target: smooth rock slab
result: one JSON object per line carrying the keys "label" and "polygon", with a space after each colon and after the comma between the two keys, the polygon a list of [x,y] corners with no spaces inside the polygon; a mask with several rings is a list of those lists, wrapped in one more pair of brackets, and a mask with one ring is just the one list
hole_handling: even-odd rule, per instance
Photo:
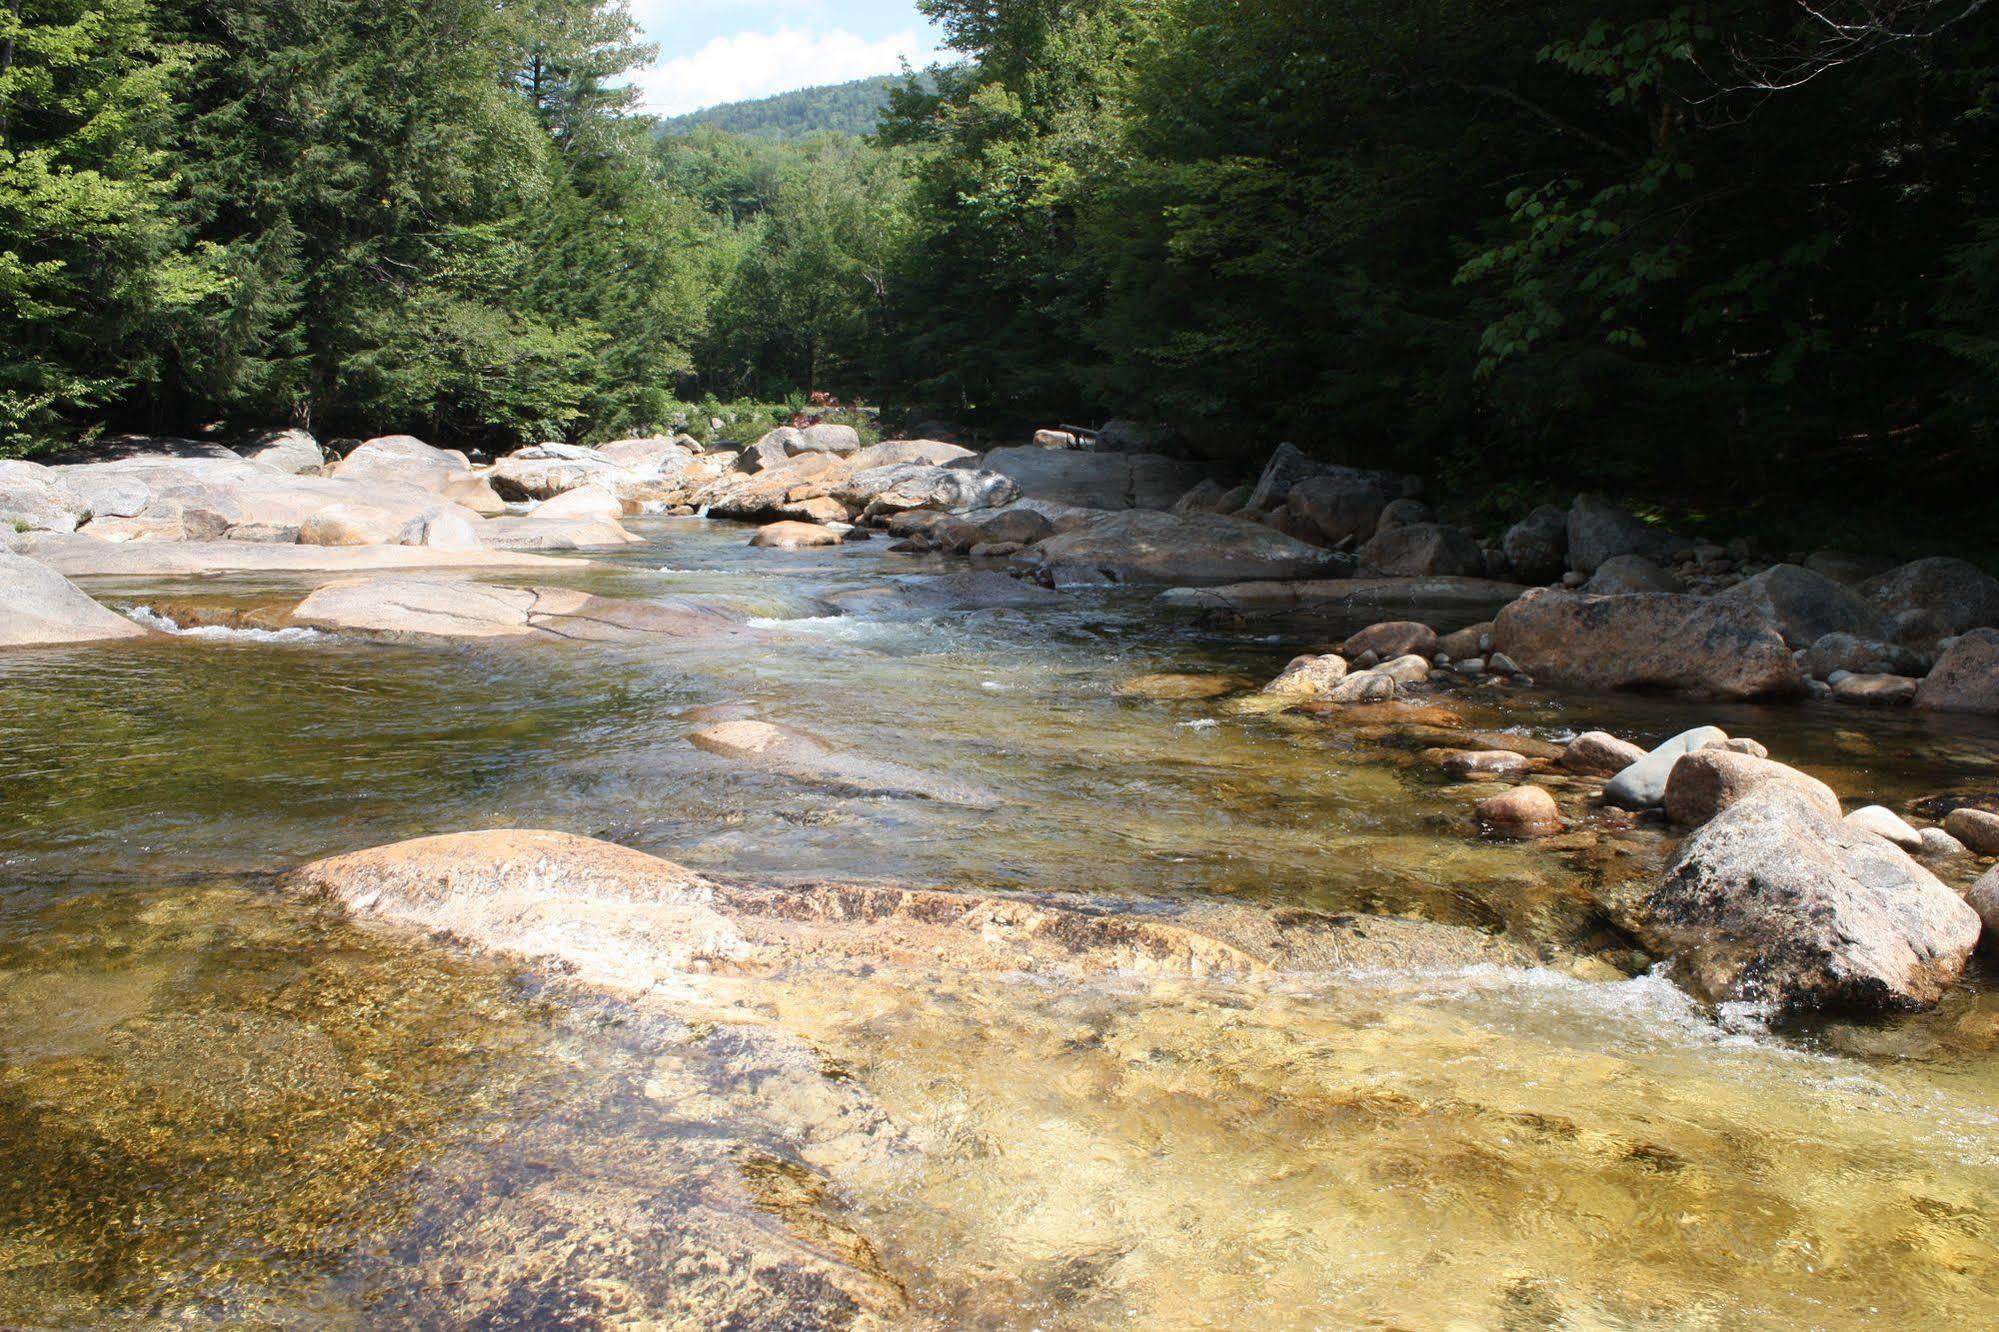
{"label": "smooth rock slab", "polygon": [[[314,574],[447,569],[506,570],[575,570],[588,562],[491,551],[408,546],[326,547],[236,541],[196,542],[106,542],[81,534],[30,534],[15,545],[18,551],[69,577],[159,578],[246,572]],[[481,535],[487,535],[495,522],[480,524]]]}
{"label": "smooth rock slab", "polygon": [[95,602],[58,573],[30,558],[0,550],[0,648],[105,641],[151,637],[151,632]]}
{"label": "smooth rock slab", "polygon": [[658,638],[713,637],[740,631],[743,621],[736,613],[687,599],[664,603],[618,600],[560,588],[494,586],[459,579],[388,576],[337,582],[316,590],[292,612],[299,626],[394,640],[424,639],[624,642]]}
{"label": "smooth rock slab", "polygon": [[1745,1001],[1785,1012],[1819,1008],[1862,1011],[1933,1005],[1962,972],[1981,930],[1977,911],[1899,849],[1875,836],[1846,827],[1805,794],[1781,782],[1764,783],[1689,837],[1665,875],[1629,911],[1629,924],[1650,952],[1672,956],[1674,977],[1708,1001]]}

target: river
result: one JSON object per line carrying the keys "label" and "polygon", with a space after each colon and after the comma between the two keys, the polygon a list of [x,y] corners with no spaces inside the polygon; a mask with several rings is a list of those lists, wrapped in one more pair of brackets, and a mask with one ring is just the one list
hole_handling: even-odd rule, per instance
{"label": "river", "polygon": [[[561,1308],[608,1327],[663,1320],[617,1273],[684,1253],[541,1256],[512,1208],[642,1186],[651,1228],[697,1250],[726,1211],[843,1218],[806,1245],[898,1295],[891,1323],[924,1327],[1909,1327],[1999,1322],[1999,993],[1978,970],[1933,1013],[1769,1031],[1750,1014],[1708,1014],[1647,968],[1592,904],[1605,880],[1655,871],[1669,848],[1645,827],[1512,845],[1478,837],[1468,795],[1389,728],[1120,693],[1128,678],[1163,671],[1266,678],[1341,627],[1218,626],[1120,588],[977,611],[831,613],[825,595],[953,568],[868,544],[796,553],[746,549],[744,528],[665,518],[632,521],[649,540],[563,578],[603,595],[709,597],[757,616],[755,644],[392,646],[305,632],[208,631],[129,647],[16,651],[0,665],[0,1323],[40,1325],[547,1325]],[[815,1065],[719,1053],[713,1037],[456,945],[363,927],[273,887],[274,873],[316,857],[426,834],[501,826],[581,832],[738,880],[875,882],[1032,893],[1108,911],[1214,899],[1260,910],[1398,916],[1481,931],[1499,960],[1224,980],[994,975],[784,974],[758,991],[763,1022],[818,1053]],[[1764,709],[1489,688],[1445,699],[1472,724],[1554,739],[1600,727],[1645,743],[1712,721],[1868,802],[1999,783],[1999,733],[1988,725],[1818,704]],[[795,727],[980,798],[954,801],[848,791],[745,768],[687,742],[701,719],[742,713]],[[248,578],[89,587],[120,608],[280,595],[287,586]],[[547,1301],[465,1291],[464,1256],[483,1243],[511,1246],[509,1281]]]}

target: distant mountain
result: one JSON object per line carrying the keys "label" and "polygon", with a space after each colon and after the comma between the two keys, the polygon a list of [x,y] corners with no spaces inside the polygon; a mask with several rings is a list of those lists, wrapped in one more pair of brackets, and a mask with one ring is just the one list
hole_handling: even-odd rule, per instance
{"label": "distant mountain", "polygon": [[749,101],[724,104],[659,121],[659,134],[685,134],[703,126],[770,140],[792,140],[823,132],[863,135],[873,132],[888,102],[888,89],[900,81],[901,75],[883,75],[840,84],[817,86]]}

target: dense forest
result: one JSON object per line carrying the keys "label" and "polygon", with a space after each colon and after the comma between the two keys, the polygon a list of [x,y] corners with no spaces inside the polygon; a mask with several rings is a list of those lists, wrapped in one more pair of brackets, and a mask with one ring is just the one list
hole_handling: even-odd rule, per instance
{"label": "dense forest", "polygon": [[658,121],[660,134],[684,134],[704,128],[780,141],[796,140],[827,132],[861,136],[874,133],[889,102],[891,88],[904,81],[896,76],[878,76],[837,84],[817,86],[746,101],[725,104]]}
{"label": "dense forest", "polygon": [[1193,447],[1258,454],[1277,437],[1514,490],[1556,480],[1737,505],[1778,497],[1978,496],[1999,470],[1992,433],[1999,362],[1999,25],[1977,0],[1547,5],[1418,0],[921,0],[964,61],[896,88],[878,134],[771,141],[708,126],[665,136],[635,110],[622,76],[647,57],[623,9],[582,0],[208,0],[24,0],[2,15],[0,71],[0,448],[19,452],[100,428],[299,422],[329,435],[399,428],[457,441],[595,438],[659,428],[699,401],[831,391],[992,428],[1123,415],[1166,424]]}

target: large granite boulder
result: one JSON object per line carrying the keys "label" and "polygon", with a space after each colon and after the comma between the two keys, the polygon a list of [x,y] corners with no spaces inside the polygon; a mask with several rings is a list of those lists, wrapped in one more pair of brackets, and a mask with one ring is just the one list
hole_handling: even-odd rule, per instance
{"label": "large granite boulder", "polygon": [[1321,543],[1330,546],[1349,541],[1366,542],[1371,536],[1393,497],[1377,476],[1351,468],[1331,467],[1313,476],[1304,478],[1291,487],[1284,502],[1284,509],[1308,526]]}
{"label": "large granite boulder", "polygon": [[331,476],[336,479],[365,485],[387,483],[426,490],[485,516],[504,512],[504,504],[487,479],[477,474],[462,451],[440,449],[410,435],[393,435],[366,440],[332,468]]}
{"label": "large granite boulder", "polygon": [[1549,584],[1559,581],[1567,568],[1568,540],[1568,512],[1551,505],[1541,505],[1507,530],[1502,539],[1501,548],[1516,578],[1528,584]]}
{"label": "large granite boulder", "polygon": [[315,473],[325,464],[325,453],[309,431],[293,428],[264,433],[250,440],[241,451],[246,458],[290,474]]}
{"label": "large granite boulder", "polygon": [[58,573],[35,560],[0,549],[0,648],[104,641],[149,637],[148,631],[94,601]]}
{"label": "large granite boulder", "polygon": [[1001,507],[1019,498],[1019,486],[1009,477],[990,471],[911,463],[869,468],[828,484],[830,496],[871,520],[910,510],[929,510],[957,514]]}
{"label": "large granite boulder", "polygon": [[1888,630],[1881,612],[1848,586],[1794,564],[1779,564],[1718,594],[1718,600],[1750,607],[1771,622],[1793,648],[1808,648],[1829,633],[1846,633],[1865,638],[1881,638]]}
{"label": "large granite boulder", "polygon": [[1860,637],[1849,633],[1833,632],[1816,639],[1798,658],[1801,669],[1812,678],[1825,679],[1835,673],[1921,675],[1929,669],[1929,658],[1915,650],[1885,641]]}
{"label": "large granite boulder", "polygon": [[1255,578],[1281,579],[1305,577],[1329,563],[1329,554],[1257,523],[1228,515],[1132,510],[1108,515],[1042,542],[1028,552],[1058,585],[1099,581],[1177,585],[1226,583]]}
{"label": "large granite boulder", "polygon": [[1583,494],[1574,501],[1566,520],[1568,567],[1586,575],[1593,575],[1605,561],[1621,555],[1639,555],[1657,559],[1666,553],[1667,543],[1665,535],[1601,495]]}
{"label": "large granite boulder", "polygon": [[974,451],[956,444],[938,440],[910,439],[882,442],[864,449],[850,458],[857,472],[896,464],[915,463],[939,466],[971,460],[975,463],[979,456]]}
{"label": "large granite boulder", "polygon": [[1939,659],[1917,688],[1913,702],[1919,708],[1937,711],[1979,713],[1999,716],[1999,631],[1973,630],[1961,636]]}
{"label": "large granite boulder", "polygon": [[1109,510],[1168,509],[1202,476],[1199,466],[1154,454],[1055,450],[1031,446],[994,449],[983,457],[982,467],[1012,479],[1024,496],[1083,507]]}
{"label": "large granite boulder", "polygon": [[1423,577],[1446,576],[1475,577],[1485,574],[1484,556],[1477,542],[1462,529],[1450,524],[1416,523],[1380,530],[1358,553],[1358,572],[1361,577]]}
{"label": "large granite boulder", "polygon": [[1695,993],[1713,1002],[1748,1002],[1782,1013],[1811,1009],[1863,1011],[1932,1005],[1960,975],[1981,932],[1977,912],[1904,852],[1872,834],[1849,827],[1806,794],[1781,781],[1760,785],[1689,837],[1661,880],[1624,909],[1628,924],[1650,951],[1672,957],[1672,974]]}
{"label": "large granite boulder", "polygon": [[1495,621],[1494,646],[1538,681],[1577,688],[1661,690],[1696,697],[1738,699],[1791,696],[1803,692],[1803,678],[1783,638],[1760,614],[1744,606],[1691,596],[1660,594],[1599,597],[1550,589],[1532,591],[1500,612]]}
{"label": "large granite boulder", "polygon": [[485,475],[500,496],[511,501],[545,500],[586,485],[593,485],[621,498],[634,498],[658,478],[632,471],[593,448],[555,442],[526,447],[496,462]]}
{"label": "large granite boulder", "polygon": [[1999,581],[1963,559],[1939,557],[1913,561],[1862,583],[1862,595],[1889,616],[1912,612],[1928,612],[1943,634],[1958,634],[1977,627],[1999,627]]}
{"label": "large granite boulder", "polygon": [[1672,766],[1664,789],[1663,806],[1670,820],[1683,827],[1700,827],[1767,783],[1775,782],[1793,787],[1830,819],[1842,818],[1842,808],[1836,793],[1821,781],[1775,760],[1711,745],[1682,755]]}
{"label": "large granite boulder", "polygon": [[52,469],[27,461],[0,460],[0,531],[23,531],[32,530],[70,532],[91,518],[93,510],[89,500],[73,489]]}
{"label": "large granite boulder", "polygon": [[558,642],[577,641],[630,641],[657,638],[719,637],[742,631],[743,617],[731,611],[684,598],[662,603],[605,598],[562,588],[498,586],[448,577],[386,575],[332,582],[314,591],[293,611],[293,621],[306,627],[391,640],[457,639]]}

